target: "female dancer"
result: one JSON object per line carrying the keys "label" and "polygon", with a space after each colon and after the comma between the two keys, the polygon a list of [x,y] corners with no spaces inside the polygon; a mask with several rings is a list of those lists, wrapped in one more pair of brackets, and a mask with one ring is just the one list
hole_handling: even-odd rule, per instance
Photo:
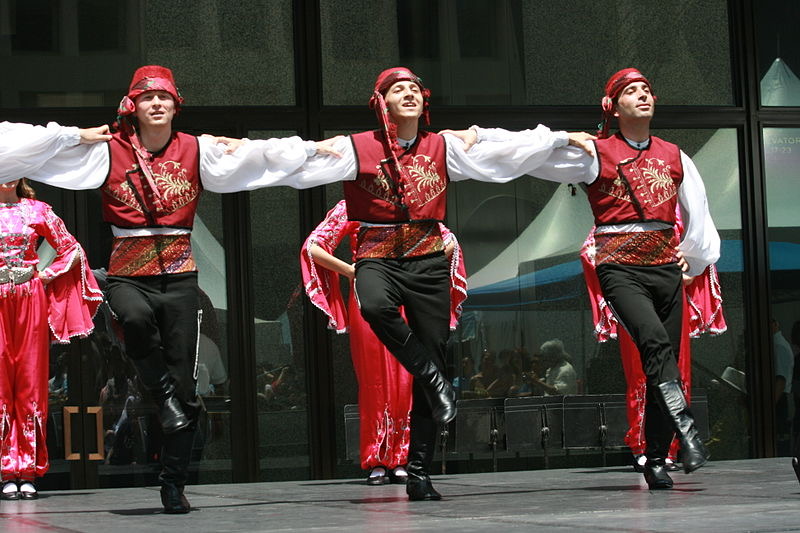
{"label": "female dancer", "polygon": [[[405,483],[407,476],[404,466],[407,461],[409,441],[409,414],[412,402],[412,377],[380,342],[362,317],[352,290],[352,281],[355,275],[354,265],[343,261],[332,255],[342,240],[349,235],[353,257],[360,223],[348,221],[345,200],[338,203],[305,241],[301,253],[301,265],[305,290],[312,303],[327,315],[330,328],[341,334],[349,330],[351,354],[359,387],[360,443],[361,468],[369,471],[366,484]],[[440,225],[450,263],[451,281],[451,329],[455,329],[461,313],[461,305],[466,296],[466,280],[462,254],[455,236],[444,226]],[[339,274],[351,279],[350,297],[346,311],[340,289]]]}
{"label": "female dancer", "polygon": [[[49,205],[35,199],[35,193],[24,178],[0,185],[0,456],[3,485],[1,496],[5,500],[38,498],[33,479],[45,475],[49,466],[46,442],[46,425],[48,405],[49,339],[66,344],[72,336],[87,336],[93,329],[92,317],[103,299],[81,247]],[[39,261],[35,248],[41,236],[57,251],[53,264],[40,272],[36,268]]]}

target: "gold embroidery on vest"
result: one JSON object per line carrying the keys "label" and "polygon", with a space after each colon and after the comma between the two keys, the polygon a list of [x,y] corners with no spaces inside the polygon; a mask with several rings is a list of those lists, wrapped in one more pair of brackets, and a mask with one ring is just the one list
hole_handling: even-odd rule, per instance
{"label": "gold embroidery on vest", "polygon": [[162,163],[158,163],[157,168],[153,168],[155,181],[164,199],[164,213],[170,213],[176,211],[181,208],[190,203],[196,198],[199,192],[198,187],[191,180],[187,178],[187,170],[183,168],[180,162],[174,161],[167,161]]}
{"label": "gold embroidery on vest", "polygon": [[[157,187],[163,198],[163,209],[156,213],[160,215],[172,213],[191,203],[199,195],[199,187],[187,177],[187,169],[183,168],[181,163],[176,161],[166,161],[153,166],[153,174]],[[124,181],[109,186],[105,189],[114,199],[141,213],[145,212],[128,182]]]}
{"label": "gold embroidery on vest", "polygon": [[643,178],[647,184],[654,206],[658,206],[672,199],[677,193],[677,188],[670,173],[671,165],[667,165],[664,160],[656,158],[649,158],[645,160],[648,166],[641,169],[641,173]]}
{"label": "gold embroidery on vest", "polygon": [[[412,180],[412,187],[410,191],[414,197],[410,199],[409,204],[425,205],[439,196],[446,190],[446,182],[437,174],[437,166],[430,156],[419,154],[411,158],[410,164],[404,166]],[[394,205],[400,205],[399,199],[392,187],[381,166],[376,166],[377,174],[372,180],[359,180],[358,186],[378,198]]]}
{"label": "gold embroidery on vest", "polygon": [[[657,158],[645,158],[643,167],[636,161],[628,165],[629,171],[628,175],[632,177],[630,185],[635,190],[640,190],[638,180],[642,180],[644,187],[644,192],[638,195],[645,196],[649,204],[656,207],[672,199],[677,193],[677,188],[670,173],[671,165],[666,164],[664,160]],[[632,202],[629,191],[618,175],[612,180],[607,180],[599,185],[600,192],[626,202]],[[619,165],[629,163],[629,159],[620,160]]]}
{"label": "gold embroidery on vest", "polygon": [[415,189],[419,195],[420,204],[424,205],[432,201],[442,194],[446,189],[446,184],[437,171],[437,166],[430,156],[419,154],[412,159],[412,164],[406,167],[415,183]]}
{"label": "gold embroidery on vest", "polygon": [[622,201],[630,203],[632,200],[627,188],[620,177],[616,176],[613,180],[605,180],[600,184],[599,191],[604,194],[614,197]]}
{"label": "gold embroidery on vest", "polygon": [[380,165],[376,166],[377,174],[372,180],[359,180],[358,185],[364,190],[376,197],[382,200],[395,205],[400,205],[397,201],[396,195],[393,194],[390,184]]}
{"label": "gold embroidery on vest", "polygon": [[103,189],[112,197],[118,201],[140,213],[144,212],[141,205],[136,197],[128,182],[124,181],[123,182],[112,184]]}

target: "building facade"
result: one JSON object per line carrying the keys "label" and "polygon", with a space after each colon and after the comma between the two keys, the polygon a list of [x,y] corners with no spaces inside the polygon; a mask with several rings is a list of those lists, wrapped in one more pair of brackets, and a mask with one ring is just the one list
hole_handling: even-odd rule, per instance
{"label": "building facade", "polygon": [[[543,123],[555,129],[595,130],[603,84],[612,71],[635,65],[651,80],[659,100],[655,134],[680,145],[700,169],[723,245],[719,266],[728,332],[693,341],[693,385],[706,401],[710,447],[715,460],[787,455],[793,427],[776,405],[773,318],[788,341],[800,316],[800,187],[800,48],[792,30],[800,23],[800,6],[786,0],[675,0],[670,2],[497,0],[241,0],[0,0],[0,120],[88,126],[109,123],[136,67],[154,63],[172,67],[186,104],[175,124],[182,131],[255,138],[295,135],[315,139],[377,127],[367,104],[377,72],[400,63],[413,69],[432,91],[432,131],[472,125],[525,129]],[[323,317],[304,300],[298,259],[300,243],[342,194],[339,184],[305,191],[279,187],[238,194],[203,196],[194,238],[206,308],[199,378],[208,413],[195,445],[197,481],[207,483],[359,476],[345,405],[356,403],[356,386],[346,340],[326,330]],[[450,373],[462,383],[462,400],[475,407],[474,421],[468,407],[442,448],[450,472],[624,463],[628,453],[611,445],[608,455],[593,445],[544,451],[509,445],[501,408],[531,372],[531,357],[545,340],[560,338],[573,358],[580,396],[624,393],[624,381],[615,343],[596,344],[577,254],[592,221],[583,193],[525,176],[502,186],[462,181],[449,189],[447,223],[462,243],[470,286],[463,322],[450,341]],[[53,350],[49,436],[53,466],[43,486],[66,488],[152,484],[158,437],[146,399],[141,398],[120,347],[103,327],[93,338]],[[71,192],[39,186],[39,195],[54,206],[88,250],[93,268],[106,267],[110,235],[99,217],[99,191]],[[470,379],[491,358],[500,369],[501,383],[488,393]]]}

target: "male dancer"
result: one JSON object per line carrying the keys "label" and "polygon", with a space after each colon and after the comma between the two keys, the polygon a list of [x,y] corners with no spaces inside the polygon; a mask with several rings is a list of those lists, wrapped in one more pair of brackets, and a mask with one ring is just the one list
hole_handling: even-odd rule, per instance
{"label": "male dancer", "polygon": [[[603,295],[620,323],[632,337],[639,351],[647,385],[645,432],[647,444],[644,476],[651,489],[672,488],[672,481],[664,467],[673,433],[680,439],[683,470],[689,473],[704,465],[709,455],[698,434],[679,379],[677,356],[680,349],[683,293],[682,272],[696,277],[719,258],[720,240],[709,214],[703,182],[691,159],[676,146],[650,135],[650,123],[655,109],[655,99],[649,82],[637,69],[629,68],[615,73],[607,82],[602,103],[604,121],[592,155],[566,148],[557,150],[549,162],[533,173],[538,177],[561,182],[586,183],[588,197],[594,214],[597,274]],[[530,132],[511,132],[473,127],[470,131],[459,133],[468,146],[477,139],[482,142],[472,150],[500,141],[510,149],[524,150]],[[682,209],[684,231],[680,244],[675,236],[676,204]],[[612,137],[607,136],[612,117],[618,118],[619,132]]]}
{"label": "male dancer", "polygon": [[[465,152],[456,138],[447,138],[418,129],[420,117],[428,124],[430,92],[416,75],[407,68],[397,67],[385,70],[378,76],[369,105],[376,113],[382,128],[332,140],[339,157],[316,157],[303,166],[304,181],[321,183],[343,180],[348,219],[361,222],[357,240],[355,290],[362,315],[379,339],[414,378],[410,434],[407,492],[410,500],[438,500],[442,497],[432,486],[429,475],[435,444],[437,423],[448,423],[455,415],[454,393],[444,373],[444,359],[450,319],[450,275],[439,225],[445,219],[447,186],[450,181],[469,179],[498,182],[530,172],[545,161],[555,147],[580,143],[587,135],[553,132],[541,125],[527,138],[530,145],[525,157],[517,158],[499,143],[476,154]],[[402,305],[407,321],[399,313]]]}
{"label": "male dancer", "polygon": [[136,367],[140,378],[155,400],[164,437],[161,458],[161,498],[166,514],[188,513],[191,509],[184,493],[200,402],[195,398],[198,330],[202,315],[198,299],[197,270],[191,251],[190,235],[201,191],[232,192],[280,183],[288,184],[307,157],[317,152],[316,143],[295,138],[262,140],[257,154],[242,148],[237,158],[227,155],[211,136],[197,137],[173,131],[172,122],[183,101],[168,67],[146,66],[135,71],[128,92],[118,108],[118,128],[107,147],[102,144],[82,150],[66,150],[46,162],[28,177],[58,186],[76,189],[101,188],[104,220],[112,224],[114,239],[108,273],[107,299],[123,330],[126,352]]}

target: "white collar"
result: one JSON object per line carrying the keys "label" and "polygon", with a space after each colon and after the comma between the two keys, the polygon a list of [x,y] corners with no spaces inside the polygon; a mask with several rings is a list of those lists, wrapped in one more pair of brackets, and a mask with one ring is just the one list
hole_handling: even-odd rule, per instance
{"label": "white collar", "polygon": [[623,137],[627,143],[633,147],[638,150],[643,150],[647,148],[649,146],[650,142],[650,138],[640,142],[631,140],[626,137],[623,136]]}
{"label": "white collar", "polygon": [[417,136],[414,136],[413,138],[409,140],[407,139],[403,139],[398,137],[397,139],[399,146],[405,150],[406,150],[412,146],[416,140]]}

